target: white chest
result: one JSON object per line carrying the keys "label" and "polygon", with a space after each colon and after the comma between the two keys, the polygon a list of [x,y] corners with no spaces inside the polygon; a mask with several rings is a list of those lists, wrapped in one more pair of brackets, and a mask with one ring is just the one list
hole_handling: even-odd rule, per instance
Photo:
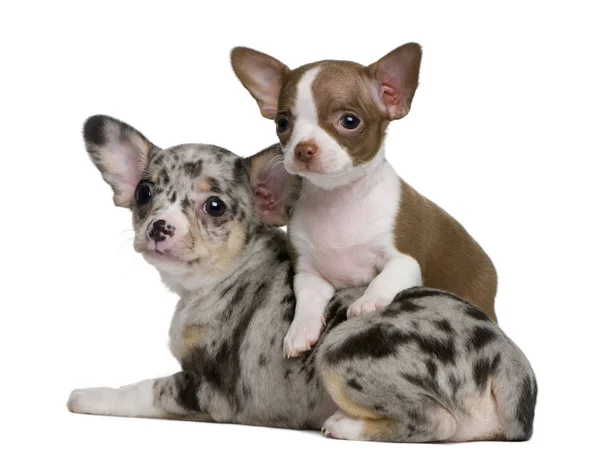
{"label": "white chest", "polygon": [[393,231],[396,215],[399,207],[400,187],[400,180],[388,163],[384,162],[379,172],[370,175],[368,180],[362,179],[334,190],[325,190],[312,186],[304,187],[295,209],[289,229],[291,241],[298,254],[298,271],[314,271],[332,284],[336,289],[369,283],[381,270],[389,257],[390,250],[394,248],[393,243]]}

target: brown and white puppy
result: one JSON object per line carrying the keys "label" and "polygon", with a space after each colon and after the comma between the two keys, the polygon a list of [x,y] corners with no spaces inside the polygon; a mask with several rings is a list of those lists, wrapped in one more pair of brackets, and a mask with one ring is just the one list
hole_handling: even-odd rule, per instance
{"label": "brown and white puppy", "polygon": [[239,79],[256,100],[263,116],[274,120],[283,150],[283,161],[288,173],[303,177],[302,188],[289,225],[289,240],[296,255],[294,288],[297,299],[296,315],[284,343],[284,352],[291,357],[307,350],[316,342],[322,326],[323,310],[335,291],[342,288],[369,284],[365,294],[349,308],[349,316],[368,314],[387,306],[398,292],[406,288],[423,285],[449,291],[478,306],[495,320],[494,303],[497,285],[496,271],[489,257],[461,225],[442,209],[419,193],[397,176],[384,154],[385,131],[390,121],[400,119],[408,114],[417,87],[421,57],[421,47],[414,43],[402,45],[368,67],[351,62],[328,60],[309,64],[292,70],[274,58],[249,48],[235,48],[231,55],[232,66]]}

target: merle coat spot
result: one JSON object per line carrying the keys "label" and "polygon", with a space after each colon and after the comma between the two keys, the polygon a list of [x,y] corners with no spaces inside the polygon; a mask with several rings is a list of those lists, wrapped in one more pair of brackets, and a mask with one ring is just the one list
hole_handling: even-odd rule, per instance
{"label": "merle coat spot", "polygon": [[188,372],[180,372],[174,376],[175,380],[175,384],[178,390],[176,397],[177,403],[184,408],[196,412],[200,412],[201,410],[198,399],[197,394],[199,387],[199,381],[198,376]]}
{"label": "merle coat spot", "polygon": [[486,346],[489,343],[493,341],[497,338],[495,331],[488,327],[476,326],[473,330],[468,339],[469,347],[474,350],[479,350]]}
{"label": "merle coat spot", "polygon": [[443,320],[437,320],[433,323],[438,329],[447,333],[453,333],[454,331],[453,327],[451,326],[450,321],[446,319],[441,319]]}
{"label": "merle coat spot", "polygon": [[493,322],[492,321],[485,313],[473,306],[469,304],[469,306],[464,309],[464,313],[472,318],[481,321]]}
{"label": "merle coat spot", "polygon": [[221,185],[217,179],[213,177],[209,177],[208,176],[207,181],[210,186],[212,192],[218,194],[222,194],[223,192]]}
{"label": "merle coat spot", "polygon": [[412,287],[414,288],[409,288],[402,291],[396,295],[393,302],[409,299],[417,299],[431,297],[443,297],[447,298],[452,299],[461,303],[466,306],[473,307],[473,305],[461,298],[449,292],[431,288],[421,287]]}
{"label": "merle coat spot", "polygon": [[388,317],[393,317],[403,313],[410,313],[419,312],[425,308],[412,300],[404,299],[400,301],[395,301],[385,310],[380,315]]}
{"label": "merle coat spot", "polygon": [[482,391],[484,391],[487,385],[489,378],[497,371],[500,361],[500,355],[498,354],[491,360],[488,358],[481,358],[474,362],[473,367],[473,377],[476,384],[478,388]]}
{"label": "merle coat spot", "polygon": [[432,379],[436,377],[437,373],[437,366],[435,362],[434,363],[431,359],[427,359],[426,364],[427,370],[429,375]]}
{"label": "merle coat spot", "polygon": [[408,335],[392,327],[376,324],[348,338],[335,348],[331,350],[326,354],[325,358],[330,364],[335,364],[343,360],[362,358],[381,358],[395,354],[397,345],[407,341]]}
{"label": "merle coat spot", "polygon": [[525,379],[522,384],[521,391],[517,408],[517,417],[523,428],[525,435],[524,440],[528,440],[531,436],[533,432],[533,424],[535,413],[535,408],[537,397],[537,384],[534,377],[530,377]]}
{"label": "merle coat spot", "polygon": [[354,378],[350,378],[347,382],[348,387],[352,388],[358,391],[362,391],[363,390],[363,386],[355,379]]}
{"label": "merle coat spot", "polygon": [[201,160],[197,160],[199,161],[191,162],[187,162],[183,163],[183,168],[184,172],[190,176],[190,177],[195,178],[199,177],[202,172],[203,161]]}

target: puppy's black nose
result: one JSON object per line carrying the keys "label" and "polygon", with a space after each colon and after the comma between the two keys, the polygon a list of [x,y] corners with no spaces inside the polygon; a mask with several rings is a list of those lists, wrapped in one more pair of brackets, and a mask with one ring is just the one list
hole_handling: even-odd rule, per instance
{"label": "puppy's black nose", "polygon": [[154,222],[150,231],[149,232],[149,237],[157,242],[165,241],[166,236],[173,236],[175,228],[167,224],[165,220],[161,219]]}

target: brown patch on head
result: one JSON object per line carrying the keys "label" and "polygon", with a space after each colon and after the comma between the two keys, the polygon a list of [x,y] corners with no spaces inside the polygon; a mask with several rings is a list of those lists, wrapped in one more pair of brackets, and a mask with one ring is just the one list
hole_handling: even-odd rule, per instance
{"label": "brown patch on head", "polygon": [[[320,70],[313,83],[312,90],[318,113],[319,124],[351,157],[356,165],[370,161],[376,154],[381,146],[387,125],[389,121],[376,104],[372,92],[369,87],[371,78],[367,68],[361,65],[351,62],[328,61],[323,63]],[[357,128],[352,130],[346,129],[340,125],[340,119],[348,114],[358,117],[360,122]]]}
{"label": "brown patch on head", "polygon": [[[356,63],[345,61],[323,61],[302,66],[286,74],[283,81],[276,120],[284,116],[289,123],[289,128],[284,132],[278,132],[281,144],[285,147],[292,135],[296,117],[293,112],[296,102],[298,84],[306,72],[315,67],[319,67],[319,71],[312,84],[312,92],[317,110],[319,126],[331,136],[347,153],[356,165],[367,162],[374,158],[381,146],[389,120],[386,115],[375,101],[375,90],[371,88],[373,81],[369,68]],[[356,129],[349,130],[340,125],[340,119],[349,114],[358,118],[361,122]]]}
{"label": "brown patch on head", "polygon": [[364,407],[358,404],[349,397],[347,393],[341,377],[336,373],[330,369],[326,369],[322,374],[324,384],[335,403],[345,412],[349,415],[358,418],[367,419],[377,419],[379,418],[372,409]]}
{"label": "brown patch on head", "polygon": [[276,120],[278,134],[281,143],[285,148],[289,143],[297,117],[294,113],[299,83],[306,72],[315,67],[320,69],[312,84],[312,93],[317,109],[318,125],[333,138],[350,157],[355,165],[366,163],[374,158],[382,144],[389,121],[404,117],[408,112],[417,87],[422,48],[418,44],[410,43],[397,48],[368,67],[353,62],[329,60],[308,64],[292,70],[274,58],[260,52],[245,48],[237,48],[232,51],[231,60],[236,75],[256,100],[264,117]]}

